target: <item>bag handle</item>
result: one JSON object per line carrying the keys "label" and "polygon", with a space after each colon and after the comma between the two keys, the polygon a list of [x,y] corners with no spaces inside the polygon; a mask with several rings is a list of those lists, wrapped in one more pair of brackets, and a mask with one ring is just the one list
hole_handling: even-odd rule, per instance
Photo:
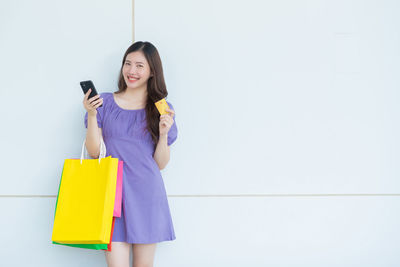
{"label": "bag handle", "polygon": [[[104,142],[102,136],[100,136],[100,148],[99,161],[99,165],[100,163],[101,158],[105,158],[106,154],[106,147]],[[82,165],[82,161],[84,158],[84,152],[86,152],[85,155],[86,158],[89,158],[89,156],[86,149],[85,142],[86,144],[86,139],[85,139],[82,146],[81,156],[80,160]]]}

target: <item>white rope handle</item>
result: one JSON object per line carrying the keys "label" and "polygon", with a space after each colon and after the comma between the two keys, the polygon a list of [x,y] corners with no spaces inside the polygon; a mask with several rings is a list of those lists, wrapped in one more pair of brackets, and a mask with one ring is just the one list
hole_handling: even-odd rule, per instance
{"label": "white rope handle", "polygon": [[[105,158],[106,154],[106,147],[104,142],[102,136],[100,136],[100,154],[98,160],[99,158],[99,165],[100,163],[101,158]],[[87,152],[85,144],[86,140],[87,139],[85,139],[82,146],[81,156],[80,161],[82,165],[82,160],[84,159],[84,155],[85,153],[85,158],[89,159],[89,156]]]}

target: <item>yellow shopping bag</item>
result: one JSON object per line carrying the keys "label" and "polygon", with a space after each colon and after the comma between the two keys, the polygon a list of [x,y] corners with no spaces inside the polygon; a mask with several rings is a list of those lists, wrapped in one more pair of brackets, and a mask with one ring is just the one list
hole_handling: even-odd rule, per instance
{"label": "yellow shopping bag", "polygon": [[117,178],[118,166],[118,158],[105,157],[105,147],[98,159],[83,159],[83,153],[85,146],[85,141],[82,148],[81,159],[66,159],[64,163],[63,172],[59,191],[58,200],[54,221],[52,237],[52,241],[67,244],[109,244],[112,225]]}

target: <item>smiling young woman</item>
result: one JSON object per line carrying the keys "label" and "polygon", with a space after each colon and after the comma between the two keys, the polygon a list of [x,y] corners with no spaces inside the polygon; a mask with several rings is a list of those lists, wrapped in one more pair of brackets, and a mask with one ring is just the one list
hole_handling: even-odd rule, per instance
{"label": "smiling young woman", "polygon": [[83,101],[88,111],[85,115],[85,125],[87,129],[87,148],[90,155],[98,155],[98,151],[101,133],[107,149],[106,157],[111,155],[123,161],[123,185],[121,217],[115,219],[114,230],[112,240],[112,252],[105,251],[106,261],[109,266],[128,266],[130,250],[132,247],[134,266],[153,266],[154,257],[157,243],[176,239],[165,188],[160,170],[164,168],[169,161],[170,153],[170,146],[177,138],[177,128],[175,120],[175,112],[171,103],[167,101],[169,114],[160,115],[154,103],[168,95],[164,79],[161,60],[157,50],[151,43],[139,41],[130,46],[123,57],[118,84],[118,91],[101,93],[99,97]]}

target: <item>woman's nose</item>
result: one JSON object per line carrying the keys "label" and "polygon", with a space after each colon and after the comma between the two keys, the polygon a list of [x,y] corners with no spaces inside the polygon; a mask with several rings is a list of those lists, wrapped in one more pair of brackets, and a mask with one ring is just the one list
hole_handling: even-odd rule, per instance
{"label": "woman's nose", "polygon": [[137,70],[139,70],[134,66],[132,66],[129,71],[129,73],[133,74],[137,74]]}

